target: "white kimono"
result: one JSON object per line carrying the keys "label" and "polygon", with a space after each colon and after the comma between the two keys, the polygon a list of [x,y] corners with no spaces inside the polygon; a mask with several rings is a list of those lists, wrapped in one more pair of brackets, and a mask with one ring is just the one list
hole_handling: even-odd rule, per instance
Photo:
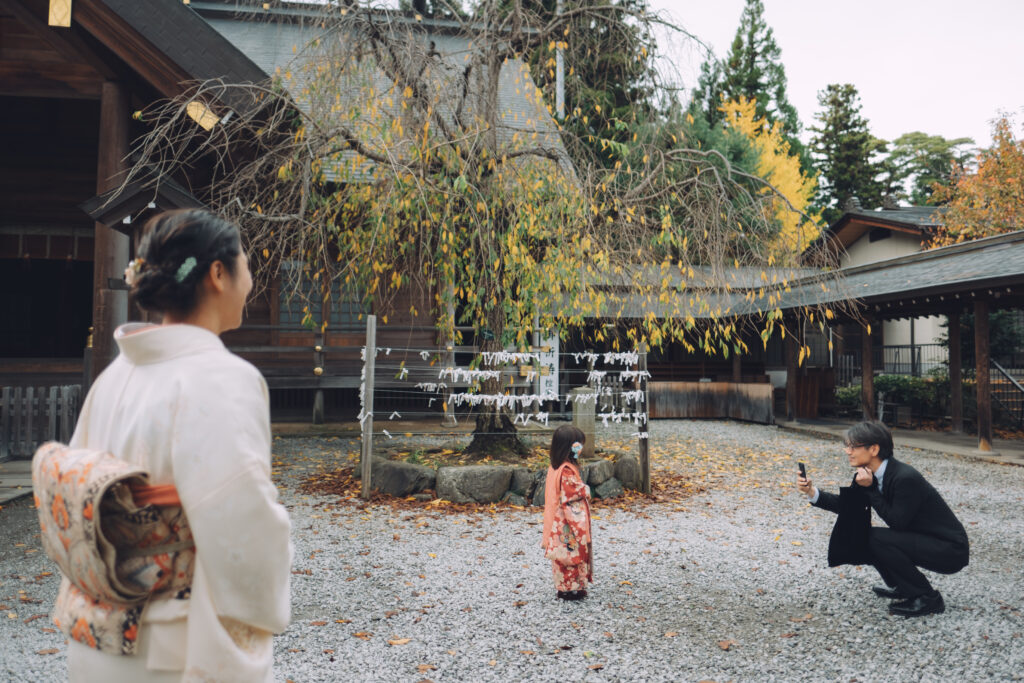
{"label": "white kimono", "polygon": [[140,616],[138,655],[114,657],[73,641],[69,642],[69,677],[71,681],[272,681],[272,634],[285,630],[290,618],[290,573],[292,554],[289,519],[270,477],[270,435],[268,389],[260,373],[249,363],[230,353],[216,335],[203,328],[187,325],[152,326],[136,323],[121,326],[114,334],[121,353],[99,377],[86,399],[70,446],[106,450],[149,471],[151,485],[173,484],[177,489],[197,547],[190,600],[163,599],[150,601]]}

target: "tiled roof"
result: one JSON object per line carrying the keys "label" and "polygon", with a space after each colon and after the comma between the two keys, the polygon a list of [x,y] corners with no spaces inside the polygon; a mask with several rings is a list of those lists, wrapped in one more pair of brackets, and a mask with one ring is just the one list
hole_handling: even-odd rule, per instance
{"label": "tiled roof", "polygon": [[930,310],[936,313],[949,307],[948,301],[959,295],[967,302],[973,293],[987,295],[990,289],[1004,300],[1017,301],[1024,293],[1024,230],[1002,235],[920,252],[896,258],[842,269],[845,283],[844,292],[822,292],[819,286],[794,284],[783,298],[783,308],[792,308],[811,303],[824,303],[851,295],[878,309],[900,303],[900,310],[893,313],[924,314]]}
{"label": "tiled roof", "polygon": [[829,229],[855,218],[860,218],[875,221],[882,221],[890,223],[904,224],[910,227],[917,227],[923,229],[934,227],[942,224],[942,215],[946,212],[946,207],[928,206],[910,206],[890,209],[866,210],[860,209],[848,211],[834,224]]}
{"label": "tiled roof", "polygon": [[[797,278],[789,280],[789,291],[780,292],[781,300],[769,308],[794,309],[806,306],[858,299],[880,318],[909,317],[946,313],[956,308],[965,308],[978,296],[990,297],[998,307],[1009,308],[1024,307],[1024,230],[1013,233],[915,253],[897,258],[841,269],[842,279],[823,291],[820,281],[793,273]],[[748,290],[737,287],[733,293],[702,293],[698,285],[676,295],[668,302],[658,302],[656,293],[650,300],[638,294],[619,295],[606,308],[607,317],[640,318],[652,311],[658,316],[706,318],[756,314],[764,310],[766,299],[747,299]]]}
{"label": "tiled roof", "polygon": [[148,41],[192,79],[199,81],[219,78],[231,83],[261,82],[267,78],[267,74],[245,54],[223,38],[199,15],[179,0],[99,0]]}

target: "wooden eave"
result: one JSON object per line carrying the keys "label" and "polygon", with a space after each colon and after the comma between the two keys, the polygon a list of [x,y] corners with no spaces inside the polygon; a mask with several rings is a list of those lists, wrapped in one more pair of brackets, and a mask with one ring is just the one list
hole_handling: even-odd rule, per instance
{"label": "wooden eave", "polygon": [[[149,177],[131,182],[123,188],[117,188],[96,196],[78,206],[96,221],[125,234],[132,235],[137,224],[137,216],[148,208],[167,210],[186,208],[205,208],[204,204],[197,199],[183,186],[168,178],[156,181]],[[130,222],[125,223],[126,217]]]}
{"label": "wooden eave", "polygon": [[172,97],[182,93],[182,83],[192,80],[190,75],[167,57],[150,42],[140,35],[109,7],[104,3],[97,0],[76,0],[73,6],[72,23],[81,26],[116,55],[128,66],[165,97]]}

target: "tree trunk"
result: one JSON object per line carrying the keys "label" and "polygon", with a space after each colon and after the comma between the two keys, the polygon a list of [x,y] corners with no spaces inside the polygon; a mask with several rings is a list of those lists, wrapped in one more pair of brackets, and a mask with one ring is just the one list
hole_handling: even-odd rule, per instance
{"label": "tree trunk", "polygon": [[[519,437],[511,415],[508,409],[480,404],[472,440],[463,453],[479,458],[490,456],[497,458],[524,458],[529,455],[529,449]],[[494,339],[483,340],[480,346],[481,351],[494,352],[502,350],[500,321],[492,321]],[[502,381],[497,379],[489,379],[481,382],[481,394],[496,394],[503,393]],[[482,369],[501,369],[500,365],[481,364]]]}

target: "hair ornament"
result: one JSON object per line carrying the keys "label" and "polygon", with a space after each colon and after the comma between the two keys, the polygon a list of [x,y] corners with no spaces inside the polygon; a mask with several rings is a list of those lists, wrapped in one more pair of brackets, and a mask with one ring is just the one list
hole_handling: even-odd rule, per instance
{"label": "hair ornament", "polygon": [[574,459],[578,460],[579,456],[583,449],[583,444],[577,441],[572,444],[570,448]]}
{"label": "hair ornament", "polygon": [[132,286],[135,282],[141,270],[141,267],[145,264],[145,260],[141,258],[136,258],[130,261],[124,272],[124,280],[128,286]]}
{"label": "hair ornament", "polygon": [[183,282],[197,265],[197,259],[193,256],[188,256],[179,267],[176,273],[175,278],[176,282],[179,284]]}

